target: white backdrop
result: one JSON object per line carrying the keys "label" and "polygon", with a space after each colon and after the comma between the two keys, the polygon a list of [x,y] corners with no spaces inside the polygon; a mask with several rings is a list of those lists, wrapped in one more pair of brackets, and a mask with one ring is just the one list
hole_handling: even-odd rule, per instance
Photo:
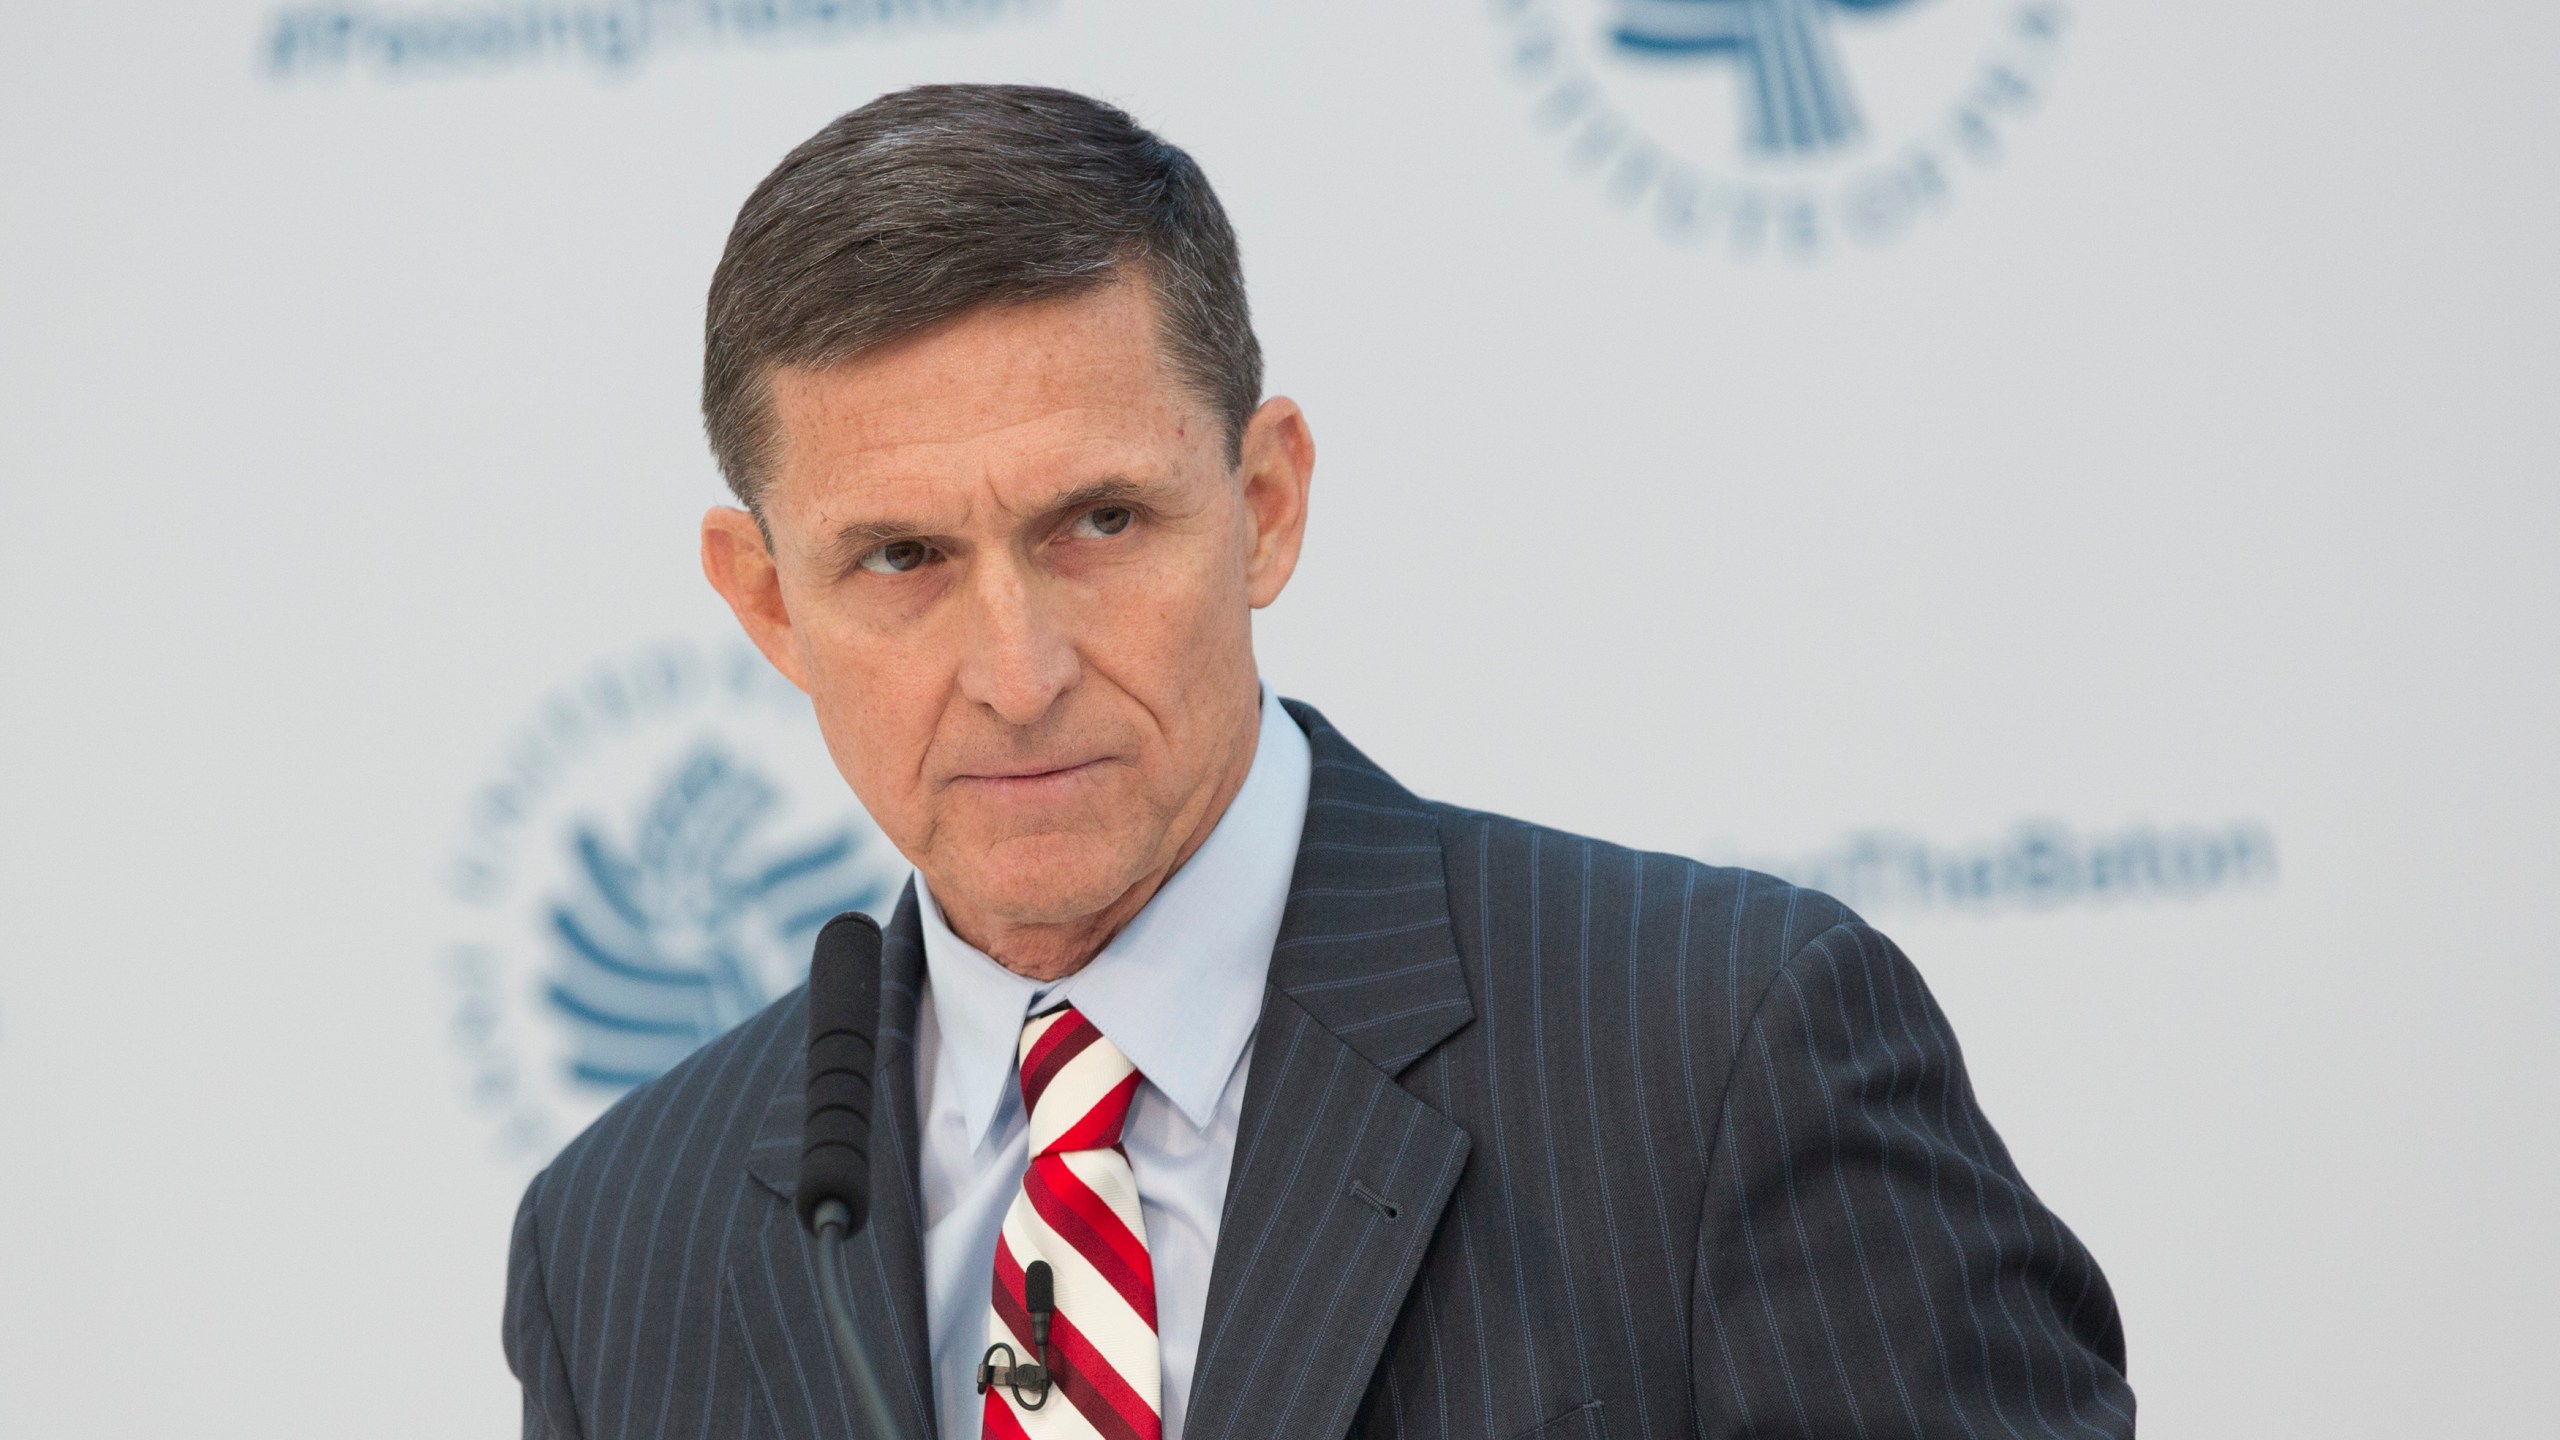
{"label": "white backdrop", "polygon": [[[790,143],[881,90],[925,79],[1039,79],[1113,97],[1201,157],[1238,219],[1274,386],[1308,405],[1322,451],[1308,561],[1259,634],[1265,669],[1420,791],[1650,846],[1776,865],[1841,886],[1916,956],[1965,1036],[1979,1089],[2031,1180],[2091,1244],[2117,1286],[2152,1434],[2528,1434],[2546,1423],[2554,1321],[2560,801],[2560,405],[2558,13],[2521,2],[1928,0],[1824,15],[1836,80],[1754,134],[1740,56],[1645,54],[1612,40],[1600,0],[814,0],[277,9],[206,3],[11,6],[0,56],[0,686],[0,1435],[450,1436],[506,1434],[515,1402],[495,1338],[508,1217],[529,1167],[606,1093],[571,1076],[648,1068],[713,1013],[768,993],[802,909],[891,878],[789,704],[736,656],[693,559],[695,516],[719,495],[693,411],[701,295],[736,204]],[[640,960],[685,970],[717,1004],[670,1020],[613,980]],[[686,910],[682,881],[787,859],[814,880]]]}

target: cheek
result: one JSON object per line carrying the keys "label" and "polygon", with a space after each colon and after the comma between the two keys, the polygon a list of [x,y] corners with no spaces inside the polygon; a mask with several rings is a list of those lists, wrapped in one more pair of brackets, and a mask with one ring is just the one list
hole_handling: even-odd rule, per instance
{"label": "cheek", "polygon": [[895,831],[897,817],[915,803],[910,795],[931,737],[940,687],[927,671],[931,656],[903,657],[874,635],[812,628],[807,653],[813,709],[834,760],[873,817]]}
{"label": "cheek", "polygon": [[1198,687],[1224,685],[1238,664],[1250,665],[1250,617],[1243,566],[1223,548],[1187,536],[1182,546],[1170,546],[1157,562],[1131,569],[1099,587],[1087,605],[1078,645],[1094,666],[1169,721],[1166,708]]}

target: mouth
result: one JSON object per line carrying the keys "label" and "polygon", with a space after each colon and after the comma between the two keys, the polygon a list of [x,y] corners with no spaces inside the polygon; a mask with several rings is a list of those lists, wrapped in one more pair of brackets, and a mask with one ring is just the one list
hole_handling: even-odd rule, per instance
{"label": "mouth", "polygon": [[1044,791],[1062,788],[1098,769],[1104,762],[1101,758],[1062,765],[1030,765],[958,775],[954,779],[954,783],[990,790],[998,794],[1035,795]]}

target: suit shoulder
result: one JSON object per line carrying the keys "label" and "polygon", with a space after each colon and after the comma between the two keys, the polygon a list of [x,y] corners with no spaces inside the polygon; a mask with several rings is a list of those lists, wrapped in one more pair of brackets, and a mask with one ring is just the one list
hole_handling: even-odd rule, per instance
{"label": "suit shoulder", "polygon": [[627,1092],[564,1147],[529,1187],[528,1202],[547,1214],[569,1209],[584,1213],[592,1204],[579,1198],[628,1185],[634,1176],[700,1172],[709,1165],[740,1163],[764,1114],[763,1099],[778,1086],[801,1055],[797,1039],[805,1028],[805,988],[796,988],[692,1053],[660,1076]]}
{"label": "suit shoulder", "polygon": [[1453,920],[1496,950],[1530,934],[1570,924],[1576,936],[1609,935],[1612,955],[1658,977],[1686,969],[1689,980],[1721,983],[1755,994],[1792,958],[1830,930],[1864,924],[1851,909],[1831,896],[1766,873],[1625,846],[1505,816],[1435,803],[1448,869]]}

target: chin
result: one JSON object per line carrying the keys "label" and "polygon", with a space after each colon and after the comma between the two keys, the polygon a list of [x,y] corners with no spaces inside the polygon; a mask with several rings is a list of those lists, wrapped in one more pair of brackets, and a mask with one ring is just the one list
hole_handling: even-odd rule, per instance
{"label": "chin", "polygon": [[1013,925],[1056,925],[1081,921],[1110,907],[1139,882],[1146,870],[1149,848],[1133,841],[1087,833],[1057,832],[1016,837],[966,850],[951,876],[971,905],[989,917]]}

